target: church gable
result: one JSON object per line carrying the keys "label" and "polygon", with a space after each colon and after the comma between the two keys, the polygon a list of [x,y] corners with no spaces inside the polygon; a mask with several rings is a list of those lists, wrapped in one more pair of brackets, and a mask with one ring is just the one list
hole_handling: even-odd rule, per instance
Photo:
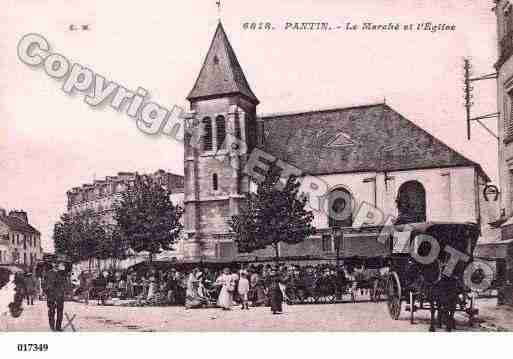
{"label": "church gable", "polygon": [[385,104],[378,104],[364,106],[284,115],[266,116],[262,117],[264,129],[264,149],[271,154],[299,168],[306,173],[316,175],[334,173],[363,172],[380,172],[417,169],[470,166],[479,168],[479,165],[455,151],[405,118]]}

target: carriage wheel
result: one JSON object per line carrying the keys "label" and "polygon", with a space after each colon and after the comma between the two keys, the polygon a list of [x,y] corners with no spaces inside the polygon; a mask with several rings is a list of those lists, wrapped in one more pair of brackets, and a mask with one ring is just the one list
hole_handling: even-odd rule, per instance
{"label": "carriage wheel", "polygon": [[390,315],[392,319],[397,320],[399,317],[401,310],[401,287],[400,282],[396,273],[392,272],[389,277],[387,283],[387,304]]}

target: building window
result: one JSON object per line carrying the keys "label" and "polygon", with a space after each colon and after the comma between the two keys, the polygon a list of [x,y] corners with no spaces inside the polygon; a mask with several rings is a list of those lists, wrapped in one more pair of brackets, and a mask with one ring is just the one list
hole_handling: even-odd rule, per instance
{"label": "building window", "polygon": [[327,234],[323,234],[325,235],[322,235],[322,251],[325,252],[331,252],[332,250],[332,239],[331,235]]}
{"label": "building window", "polygon": [[328,219],[329,227],[351,227],[353,223],[353,201],[352,196],[349,191],[343,188],[337,188],[330,192],[329,197],[329,208]]}
{"label": "building window", "polygon": [[26,265],[27,263],[27,256],[25,252],[23,255],[23,264]]}
{"label": "building window", "polygon": [[235,255],[235,250],[234,243],[232,242],[219,242],[217,245],[218,256],[223,259],[232,259]]}
{"label": "building window", "polygon": [[213,174],[212,178],[213,186],[213,190],[216,191],[218,190],[218,176],[217,174]]}
{"label": "building window", "polygon": [[217,148],[220,149],[225,149],[226,147],[225,141],[226,137],[226,127],[225,118],[222,116],[217,116],[216,119],[216,132]]}
{"label": "building window", "polygon": [[203,126],[203,132],[202,136],[203,150],[206,151],[211,151],[213,148],[213,140],[212,125],[211,118],[207,117],[202,120]]}
{"label": "building window", "polygon": [[513,91],[508,93],[508,101],[507,106],[509,106],[508,110],[504,119],[504,125],[505,139],[509,138],[513,136]]}
{"label": "building window", "polygon": [[509,188],[510,202],[513,209],[513,169],[510,168],[509,172],[508,170],[509,178]]}

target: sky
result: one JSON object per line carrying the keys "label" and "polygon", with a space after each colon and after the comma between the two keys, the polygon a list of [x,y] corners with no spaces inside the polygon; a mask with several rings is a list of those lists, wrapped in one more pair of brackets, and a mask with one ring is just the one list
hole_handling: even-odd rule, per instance
{"label": "sky", "polygon": [[[217,25],[219,15],[215,0],[133,2],[90,0],[5,0],[0,20],[0,208],[27,210],[31,223],[42,232],[44,250],[51,250],[53,225],[65,210],[67,189],[124,171],[154,172],[159,168],[183,175],[183,146],[167,136],[150,136],[140,132],[130,117],[109,107],[92,108],[83,101],[84,94],[68,95],[61,90],[63,82],[49,77],[41,67],[31,68],[17,58],[17,44],[26,33],[43,34],[52,50],[133,91],[141,86],[148,91],[150,100],[170,109],[175,105],[187,108],[186,97],[194,83]],[[259,113],[291,112],[383,102],[469,158],[481,164],[495,183],[497,178],[497,140],[474,124],[471,142],[466,139],[465,110],[463,106],[463,57],[471,58],[473,75],[493,73],[497,54],[496,26],[492,0],[315,0],[261,0],[257,1],[223,0],[220,13],[223,25],[253,91],[260,100]],[[284,29],[287,22],[328,22],[334,26],[370,22],[377,24],[398,23],[402,25],[423,22],[443,23],[456,26],[456,31],[292,31]],[[496,84],[494,80],[475,82],[473,116],[496,111]],[[244,22],[271,22],[276,30],[243,30]],[[88,31],[69,31],[70,24],[90,26]],[[496,130],[496,120],[488,120],[487,125]]]}

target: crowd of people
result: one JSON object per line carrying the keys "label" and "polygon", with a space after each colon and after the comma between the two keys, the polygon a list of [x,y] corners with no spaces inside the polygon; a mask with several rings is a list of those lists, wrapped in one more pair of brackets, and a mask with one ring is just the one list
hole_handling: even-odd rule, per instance
{"label": "crowd of people", "polygon": [[34,273],[30,272],[25,273],[21,272],[18,272],[14,274],[14,282],[20,295],[26,303],[28,305],[34,305],[35,301],[42,298],[43,292],[41,286],[41,279],[37,277]]}
{"label": "crowd of people", "polygon": [[299,301],[316,296],[335,296],[351,290],[368,290],[382,273],[377,269],[369,269],[362,265],[356,266],[343,265],[339,267],[331,264],[305,265],[261,265],[251,264],[244,267],[217,269],[197,267],[187,271],[174,268],[163,270],[155,269],[101,272],[94,276],[91,271],[83,271],[74,280],[74,296],[88,304],[90,300],[95,300],[100,304],[106,304],[113,299],[123,300],[130,305],[184,305],[187,309],[214,306],[227,310],[237,305],[246,310],[251,306],[270,306],[273,312],[279,313],[283,301]]}

